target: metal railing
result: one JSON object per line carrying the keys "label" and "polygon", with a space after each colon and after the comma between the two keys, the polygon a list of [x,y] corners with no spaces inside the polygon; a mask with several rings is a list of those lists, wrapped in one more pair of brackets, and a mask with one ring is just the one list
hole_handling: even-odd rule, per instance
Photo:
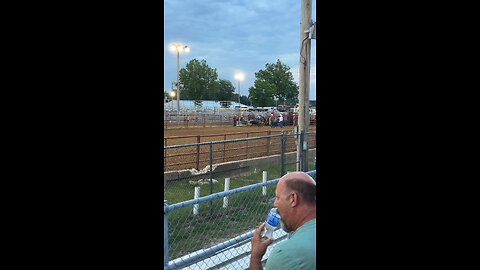
{"label": "metal railing", "polygon": [[[197,198],[168,205],[168,201],[164,200],[164,269],[178,269],[187,267],[191,269],[217,269],[229,265],[235,269],[248,269],[248,256],[251,250],[249,244],[253,231],[265,218],[269,210],[273,206],[275,185],[279,180],[279,178],[267,181],[265,176],[262,182],[228,190],[226,185],[224,191]],[[279,242],[284,240],[287,235],[280,230],[275,233],[276,241],[270,245],[263,259],[268,258],[269,250]],[[315,171],[306,172],[313,177]],[[209,202],[208,206],[200,205]]]}
{"label": "metal railing", "polygon": [[[231,133],[227,134],[202,136],[178,136],[170,138],[164,138],[164,172],[169,171],[187,169],[194,169],[198,171],[211,163],[223,163],[273,155],[281,155],[285,152],[295,152],[298,139],[298,133],[285,133],[280,131],[280,134],[272,135],[272,131],[267,131],[267,136],[258,136],[264,132]],[[306,132],[309,141],[308,149],[316,149],[316,132]],[[179,145],[172,145],[168,146],[168,143],[175,140],[180,143],[182,139],[193,142]],[[201,139],[206,137],[219,139],[217,141],[205,142],[201,142]],[[241,137],[237,139],[226,140],[227,136],[231,137]],[[256,137],[248,138],[250,135],[258,135]],[[246,135],[247,138],[242,138]]]}
{"label": "metal railing", "polygon": [[273,129],[271,130],[241,132],[220,133],[216,134],[196,135],[173,136],[164,137],[164,146],[178,145],[190,143],[197,143],[215,141],[234,139],[249,138],[260,136],[268,136],[282,133],[282,129]]}
{"label": "metal railing", "polygon": [[217,114],[195,113],[187,113],[178,115],[175,113],[166,113],[164,119],[164,129],[186,127],[196,127],[219,126],[228,126],[232,125],[231,114]]}
{"label": "metal railing", "polygon": [[251,184],[255,181],[260,181],[264,178],[262,171],[268,171],[268,175],[273,178],[280,177],[288,171],[294,171],[298,170],[305,171],[312,170],[316,151],[315,146],[315,133],[309,133],[309,146],[311,153],[307,155],[309,162],[307,168],[301,167],[297,163],[297,134],[282,134],[230,140],[168,146],[164,146],[165,156],[165,163],[171,164],[175,163],[183,166],[176,170],[167,169],[164,173],[164,198],[174,203],[191,199],[194,186],[207,186],[198,191],[201,196],[223,191],[224,178],[232,178],[232,188]]}
{"label": "metal railing", "polygon": [[[269,125],[268,117],[270,113],[268,112],[243,112],[239,110],[227,109],[207,110],[209,109],[201,110],[183,110],[179,113],[167,107],[164,113],[164,124],[163,122],[164,129],[169,129],[185,127],[196,127],[219,126],[230,126],[235,125],[233,119],[233,115],[241,116],[242,120],[240,124],[245,125],[250,121],[255,121],[262,125]],[[285,124],[289,126],[294,124],[293,116],[294,115],[284,111],[285,117]],[[310,123],[314,125],[314,122]]]}

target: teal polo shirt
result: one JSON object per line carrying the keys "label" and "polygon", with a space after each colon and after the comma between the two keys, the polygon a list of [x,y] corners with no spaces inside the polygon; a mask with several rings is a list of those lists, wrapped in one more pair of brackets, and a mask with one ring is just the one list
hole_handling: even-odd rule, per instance
{"label": "teal polo shirt", "polygon": [[265,269],[268,270],[279,270],[283,269],[294,270],[292,269],[312,270],[316,269],[316,217],[304,224],[294,232],[290,239],[278,243],[272,250],[268,258]]}

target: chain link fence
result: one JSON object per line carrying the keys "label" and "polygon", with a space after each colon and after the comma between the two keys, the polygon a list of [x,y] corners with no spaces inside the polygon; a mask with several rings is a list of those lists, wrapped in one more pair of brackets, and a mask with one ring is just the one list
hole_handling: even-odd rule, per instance
{"label": "chain link fence", "polygon": [[[170,164],[177,163],[176,170],[169,170],[164,172],[165,217],[168,221],[168,233],[163,234],[166,239],[165,250],[169,250],[164,262],[170,262],[170,266],[166,265],[166,269],[177,269],[188,266],[188,269],[248,269],[251,233],[263,221],[273,205],[274,199],[275,184],[281,176],[288,172],[297,170],[297,144],[299,133],[284,133],[275,135],[236,139],[168,146],[164,147],[165,160]],[[315,178],[314,163],[316,152],[315,132],[309,132],[307,137],[309,141],[308,166],[307,171]],[[280,229],[275,236],[281,241],[285,236]],[[237,190],[235,193],[228,193]]]}
{"label": "chain link fence", "polygon": [[308,156],[308,167],[304,169],[297,162],[297,143],[298,133],[284,133],[275,135],[244,138],[178,145],[164,146],[164,198],[174,203],[190,200],[194,195],[193,186],[202,186],[200,197],[222,191],[225,178],[232,178],[231,189],[263,181],[263,171],[267,171],[270,178],[282,177],[287,171],[308,170],[313,170],[313,161],[316,155],[315,133],[309,133]]}

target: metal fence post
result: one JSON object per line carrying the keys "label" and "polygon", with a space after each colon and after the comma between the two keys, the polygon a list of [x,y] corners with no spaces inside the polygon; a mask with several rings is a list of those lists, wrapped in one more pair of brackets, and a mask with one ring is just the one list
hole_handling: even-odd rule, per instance
{"label": "metal fence post", "polygon": [[213,147],[213,143],[210,143],[210,170],[209,168],[210,174],[210,194],[214,193],[213,192],[213,176],[212,178],[213,174],[212,169],[213,165],[212,167],[213,159],[213,150],[212,152]]}
{"label": "metal fence post", "polygon": [[[226,142],[223,142],[223,162],[225,162],[225,152]],[[226,141],[226,134],[224,134],[224,141]]]}
{"label": "metal fence post", "polygon": [[[167,151],[168,150],[164,149],[164,171],[166,171],[167,166],[168,168],[167,161]],[[164,146],[167,146],[167,138],[164,138]]]}
{"label": "metal fence post", "polygon": [[300,164],[299,171],[304,171],[304,153],[303,149],[304,135],[303,131],[301,131],[299,135],[300,137]]}
{"label": "metal fence post", "polygon": [[198,142],[197,146],[196,165],[196,170],[199,170],[199,166],[200,154],[200,145],[198,145],[200,142],[200,135],[197,135],[197,144]]}
{"label": "metal fence post", "polygon": [[[210,194],[213,194],[213,174],[212,170],[213,156],[213,144],[214,143],[210,142],[210,175]],[[210,215],[212,212],[212,201],[210,201]]]}
{"label": "metal fence post", "polygon": [[[248,147],[248,142],[249,142],[247,139],[246,143],[246,159],[248,159],[248,150],[249,152]],[[247,138],[249,137],[249,133],[247,131]]]}
{"label": "metal fence post", "polygon": [[307,172],[308,170],[308,148],[309,134],[308,129],[304,134],[305,138],[304,139],[304,159],[305,161],[304,172]]}
{"label": "metal fence post", "polygon": [[300,139],[300,150],[298,154],[299,154],[299,158],[298,163],[299,161],[299,167],[298,171],[304,171],[304,162],[303,155],[304,157],[303,144],[304,137],[303,134],[305,133],[301,132],[300,133],[299,135]]}
{"label": "metal fence post", "polygon": [[281,175],[282,177],[285,173],[285,136],[284,131],[282,131],[280,139],[281,141]]}
{"label": "metal fence post", "polygon": [[[164,211],[164,269],[168,269],[168,213]],[[168,205],[167,200],[164,200],[164,209],[169,206]]]}
{"label": "metal fence post", "polygon": [[270,141],[271,131],[268,131],[267,134],[269,137],[267,139],[267,154],[266,154],[268,157],[269,153]]}
{"label": "metal fence post", "polygon": [[[195,186],[194,191],[194,199],[198,199],[200,196],[200,188],[199,186]],[[193,209],[193,214],[194,216],[198,215],[199,209],[199,204],[194,204]]]}
{"label": "metal fence post", "polygon": [[[265,183],[266,183],[267,179],[267,171],[263,171],[262,174],[262,182]],[[262,195],[265,196],[266,196],[267,192],[267,188],[268,187],[264,186],[262,188]]]}
{"label": "metal fence post", "polygon": [[[230,182],[230,178],[225,178],[225,182],[224,191],[228,191],[229,189]],[[228,206],[228,196],[225,196],[223,199],[223,208],[227,208]]]}

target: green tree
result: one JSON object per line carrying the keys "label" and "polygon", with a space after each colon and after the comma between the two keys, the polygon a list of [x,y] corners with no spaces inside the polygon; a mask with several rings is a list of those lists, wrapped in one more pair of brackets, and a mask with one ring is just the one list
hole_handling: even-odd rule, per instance
{"label": "green tree", "polygon": [[180,83],[184,85],[181,89],[181,99],[202,100],[215,100],[218,95],[219,89],[219,82],[217,81],[218,75],[216,69],[210,68],[207,64],[205,60],[200,61],[196,59],[193,59],[187,63],[186,67],[181,69],[179,73],[180,79]]}
{"label": "green tree", "polygon": [[234,101],[233,96],[234,98],[234,92],[235,88],[231,81],[221,79],[220,81],[219,79],[219,90],[216,100],[221,101]]}
{"label": "green tree", "polygon": [[[245,105],[249,105],[251,104],[251,100],[246,96],[240,96],[240,103],[244,104]],[[237,96],[238,98],[238,95]]]}
{"label": "green tree", "polygon": [[278,97],[278,104],[295,105],[298,101],[298,87],[293,80],[293,76],[288,66],[284,64],[278,59],[275,64],[266,64],[265,69],[257,72],[255,74],[256,79],[253,86],[249,88],[249,95],[255,106],[260,106],[262,107],[275,105],[274,96]]}

